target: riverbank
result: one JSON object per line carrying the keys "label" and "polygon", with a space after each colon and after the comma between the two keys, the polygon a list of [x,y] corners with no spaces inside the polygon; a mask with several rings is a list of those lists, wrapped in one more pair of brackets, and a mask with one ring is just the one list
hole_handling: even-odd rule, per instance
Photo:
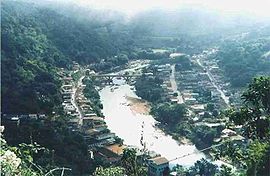
{"label": "riverbank", "polygon": [[[145,100],[141,99],[142,98],[137,98],[128,96],[124,97],[127,99],[129,103],[126,105],[129,106],[131,110],[135,115],[138,114],[146,115],[150,115],[151,107],[150,103]],[[161,125],[160,123],[156,123],[160,125],[155,125],[155,128],[161,129],[166,135],[171,135],[179,144],[180,145],[193,145],[191,141],[191,140],[184,136],[181,136],[171,133],[171,131],[168,127],[168,126]]]}
{"label": "riverbank", "polygon": [[148,102],[142,99],[128,96],[126,96],[127,101],[128,99],[129,104],[128,104],[132,112],[136,114],[136,113],[145,115],[149,115],[151,108]]}
{"label": "riverbank", "polygon": [[100,95],[103,106],[103,113],[105,117],[105,121],[111,131],[124,140],[124,144],[130,146],[134,146],[140,149],[144,148],[141,144],[141,138],[143,135],[143,141],[148,151],[153,151],[165,157],[169,160],[173,160],[178,156],[182,156],[187,155],[192,153],[193,154],[170,162],[170,166],[174,166],[178,164],[188,167],[192,166],[196,161],[206,157],[204,154],[199,152],[194,145],[184,144],[174,139],[171,135],[167,134],[162,130],[156,126],[157,122],[153,116],[144,114],[136,113],[132,110],[129,104],[131,104],[130,100],[127,100],[127,97],[132,97],[132,100],[138,100],[139,98],[135,93],[131,86],[124,84],[117,86],[119,87],[112,92],[110,86],[106,86],[100,91]]}
{"label": "riverbank", "polygon": [[[219,137],[222,129],[218,128],[212,128],[208,126],[199,126],[195,124],[195,120],[193,119],[198,111],[197,109],[193,109],[192,105],[201,105],[204,109],[204,105],[195,98],[193,98],[193,102],[188,100],[184,105],[184,102],[180,92],[177,87],[175,72],[175,64],[164,64],[162,65],[155,65],[145,70],[145,74],[152,73],[151,76],[143,76],[137,79],[137,81],[135,84],[136,92],[142,98],[151,102],[151,106],[153,106],[151,114],[155,116],[158,121],[156,127],[162,130],[165,134],[169,135],[181,145],[195,145],[197,149],[201,150],[209,147],[213,145],[215,138]],[[208,154],[208,151],[204,150],[204,154]],[[197,119],[199,116],[197,114]]]}

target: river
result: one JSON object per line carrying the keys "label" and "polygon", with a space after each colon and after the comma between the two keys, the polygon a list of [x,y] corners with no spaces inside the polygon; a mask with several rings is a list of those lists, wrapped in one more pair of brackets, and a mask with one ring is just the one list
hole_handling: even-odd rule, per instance
{"label": "river", "polygon": [[135,146],[139,148],[143,148],[140,143],[141,136],[143,132],[144,143],[146,143],[146,147],[149,151],[153,151],[165,157],[169,160],[171,160],[177,157],[185,155],[196,152],[198,153],[193,154],[174,161],[170,162],[170,166],[178,164],[188,167],[194,164],[198,160],[204,157],[204,154],[199,152],[194,145],[182,144],[181,145],[169,135],[167,135],[161,130],[154,125],[158,122],[150,115],[146,115],[140,114],[135,113],[130,109],[128,99],[127,101],[126,96],[138,98],[138,97],[129,85],[120,80],[114,79],[114,81],[118,81],[119,86],[112,92],[111,86],[107,86],[103,88],[100,92],[101,99],[103,106],[103,113],[105,116],[105,120],[108,126],[108,128],[118,136],[124,140],[124,144],[132,146]]}

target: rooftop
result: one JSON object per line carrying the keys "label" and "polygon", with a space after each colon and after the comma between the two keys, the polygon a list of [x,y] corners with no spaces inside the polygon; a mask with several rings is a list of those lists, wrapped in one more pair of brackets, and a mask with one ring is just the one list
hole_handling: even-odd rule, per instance
{"label": "rooftop", "polygon": [[156,157],[149,160],[151,161],[155,164],[157,165],[161,165],[170,162],[164,157],[158,156],[160,157]]}
{"label": "rooftop", "polygon": [[236,132],[230,129],[225,129],[221,131],[223,132],[221,133],[226,134],[236,134]]}
{"label": "rooftop", "polygon": [[202,104],[194,104],[196,105],[192,105],[191,108],[197,110],[204,110],[204,105]]}
{"label": "rooftop", "polygon": [[104,147],[114,153],[119,154],[117,155],[122,155],[124,150],[125,146],[117,144],[114,144],[112,145]]}

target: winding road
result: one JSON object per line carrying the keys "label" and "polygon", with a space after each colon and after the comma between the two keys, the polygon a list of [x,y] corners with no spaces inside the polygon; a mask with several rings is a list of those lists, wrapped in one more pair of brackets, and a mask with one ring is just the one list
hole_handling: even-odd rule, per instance
{"label": "winding road", "polygon": [[171,65],[171,72],[170,79],[171,85],[173,92],[176,92],[177,94],[178,104],[182,104],[184,103],[183,98],[181,95],[180,91],[178,91],[178,89],[175,77],[175,64]]}
{"label": "winding road", "polygon": [[210,72],[209,69],[208,69],[205,67],[203,65],[200,60],[201,59],[196,59],[196,61],[198,64],[200,66],[206,70],[207,75],[210,80],[210,81],[212,84],[221,95],[221,97],[224,101],[228,107],[230,107],[229,98],[230,97],[227,97],[224,93],[215,82],[216,82],[213,76]]}
{"label": "winding road", "polygon": [[82,85],[82,80],[84,79],[85,75],[84,75],[79,78],[77,84],[76,82],[72,89],[72,95],[71,102],[72,104],[75,108],[79,115],[79,125],[82,125],[83,114],[81,110],[76,101],[76,97],[77,97],[79,93],[79,89]]}

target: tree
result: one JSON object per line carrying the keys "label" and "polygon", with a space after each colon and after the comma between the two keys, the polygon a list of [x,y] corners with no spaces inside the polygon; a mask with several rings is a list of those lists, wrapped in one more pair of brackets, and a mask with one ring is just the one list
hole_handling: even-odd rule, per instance
{"label": "tree", "polygon": [[211,118],[211,116],[209,112],[204,112],[203,117],[204,118]]}
{"label": "tree", "polygon": [[205,176],[213,176],[217,173],[218,169],[217,171],[217,166],[213,164],[212,164],[205,159],[200,159],[202,160],[197,161],[189,170],[187,174],[187,176],[198,176],[196,175]]}
{"label": "tree", "polygon": [[97,167],[93,175],[96,176],[124,176],[125,174],[125,169],[121,167],[113,167],[105,168],[105,169],[102,167]]}
{"label": "tree", "polygon": [[139,77],[136,81],[135,86],[136,90],[136,94],[142,98],[150,102],[157,102],[161,101],[162,95],[164,92],[163,87],[162,89],[161,85],[163,81],[160,78],[156,77],[149,77],[142,75],[144,76]]}
{"label": "tree", "polygon": [[127,175],[132,176],[137,176],[146,175],[147,171],[147,169],[141,165],[138,161],[138,158],[136,154],[136,150],[134,149],[124,149],[123,155],[121,159],[121,164],[126,170]]}
{"label": "tree", "polygon": [[269,159],[270,148],[269,141],[268,143],[264,143],[260,142],[257,140],[256,140],[250,144],[247,149],[247,153],[245,158],[247,167],[247,175],[255,175],[253,176],[260,175],[265,175],[269,174],[269,170],[270,158]]}
{"label": "tree", "polygon": [[21,120],[20,125],[14,125],[7,120],[3,118],[2,123],[6,128],[4,132],[7,142],[12,146],[17,146],[21,148],[26,148],[19,143],[31,144],[33,140],[40,145],[48,149],[50,153],[44,152],[34,153],[33,158],[33,162],[38,165],[44,168],[48,168],[50,166],[66,166],[72,169],[72,175],[81,175],[93,172],[96,164],[96,160],[92,160],[87,149],[87,145],[82,135],[76,132],[72,131],[67,127],[66,122],[58,121],[58,118],[56,121],[42,120]]}
{"label": "tree", "polygon": [[190,70],[192,68],[192,64],[189,58],[188,57],[183,55],[184,56],[178,56],[174,58],[175,62],[177,63],[176,66],[176,70]]}
{"label": "tree", "polygon": [[184,105],[178,104],[173,104],[173,105],[169,103],[163,103],[159,104],[151,110],[153,114],[157,117],[158,120],[169,124],[172,125],[172,124],[176,124],[182,120],[187,112],[187,110]]}
{"label": "tree", "polygon": [[244,102],[244,106],[237,110],[233,109],[227,112],[231,121],[236,125],[243,125],[245,135],[249,138],[270,139],[270,77],[260,77],[258,78],[254,78],[252,82],[242,96]]}
{"label": "tree", "polygon": [[219,115],[219,111],[216,109],[214,109],[212,113],[213,116],[216,117]]}
{"label": "tree", "polygon": [[[1,4],[1,39],[1,96],[1,112],[6,113],[44,113],[49,114],[56,110],[61,105],[60,84],[59,78],[57,72],[58,68],[70,68],[72,59],[82,65],[91,64],[95,70],[101,70],[110,69],[119,65],[127,64],[128,59],[127,54],[122,53],[129,53],[133,46],[132,37],[125,32],[123,33],[119,25],[116,30],[106,25],[103,20],[82,20],[80,16],[84,12],[77,9],[79,13],[71,13],[73,8],[62,8],[60,11],[50,7],[26,2],[3,1]],[[101,17],[101,13],[96,13],[94,17]],[[93,14],[82,15],[91,17]],[[102,58],[108,59],[102,63]]]}
{"label": "tree", "polygon": [[270,110],[270,76],[266,77],[261,76],[261,77],[254,78],[252,82],[248,87],[247,91],[242,95],[242,97],[246,106],[247,106],[251,109],[256,109],[261,111],[266,114],[266,112],[269,116]]}
{"label": "tree", "polygon": [[[34,155],[38,155],[39,154],[44,153],[44,151],[48,151],[49,150],[45,148],[34,142],[33,144],[28,144],[22,143],[17,147],[12,147],[8,145],[6,141],[2,138],[2,133],[1,135],[1,146],[0,150],[1,164],[1,175],[19,175],[26,176],[30,175],[37,176],[49,175],[55,172],[60,171],[63,176],[67,173],[66,171],[70,172],[72,170],[71,169],[63,167],[60,168],[47,162],[45,167],[40,166],[39,164],[35,163],[34,159]],[[45,157],[44,154],[43,157]]]}
{"label": "tree", "polygon": [[181,135],[185,136],[189,136],[192,132],[192,126],[188,121],[184,121],[182,122],[177,124],[176,127],[176,132]]}
{"label": "tree", "polygon": [[211,103],[208,103],[206,109],[211,112],[215,109],[215,104]]}
{"label": "tree", "polygon": [[236,175],[232,172],[232,168],[228,167],[224,165],[222,165],[219,173],[218,176],[234,176]]}
{"label": "tree", "polygon": [[224,41],[222,45],[220,46],[219,50],[215,56],[214,55],[215,59],[219,60],[218,64],[219,64],[220,68],[224,70],[226,76],[230,81],[233,87],[243,87],[247,85],[251,81],[253,77],[262,73],[269,75],[270,68],[270,64],[269,59],[262,59],[262,55],[269,51],[269,47],[270,39],[263,37],[259,39],[255,39],[249,40],[251,39],[246,38],[239,40],[228,40]]}
{"label": "tree", "polygon": [[270,126],[269,100],[270,94],[270,77],[261,77],[257,78],[254,78],[252,82],[248,87],[248,89],[244,92],[242,97],[244,101],[243,106],[238,109],[232,109],[227,112],[231,122],[232,122],[236,125],[243,125],[243,134],[249,139],[249,143],[245,144],[242,143],[238,144],[234,144],[228,143],[221,147],[220,148],[218,153],[222,156],[226,156],[230,158],[234,163],[238,163],[239,167],[245,168],[246,172],[246,175],[257,176],[255,175],[265,176],[269,175],[269,170],[270,160],[269,156],[270,152],[270,134],[269,136]]}
{"label": "tree", "polygon": [[127,55],[125,54],[121,54],[117,56],[118,61],[118,65],[122,65],[127,63],[128,61],[129,60]]}
{"label": "tree", "polygon": [[200,149],[202,149],[211,146],[213,143],[214,138],[216,137],[218,133],[217,130],[207,126],[195,126],[191,135],[191,139],[194,144]]}
{"label": "tree", "polygon": [[185,174],[189,171],[181,165],[178,164],[172,168],[172,171],[174,171],[179,175],[187,175]]}

